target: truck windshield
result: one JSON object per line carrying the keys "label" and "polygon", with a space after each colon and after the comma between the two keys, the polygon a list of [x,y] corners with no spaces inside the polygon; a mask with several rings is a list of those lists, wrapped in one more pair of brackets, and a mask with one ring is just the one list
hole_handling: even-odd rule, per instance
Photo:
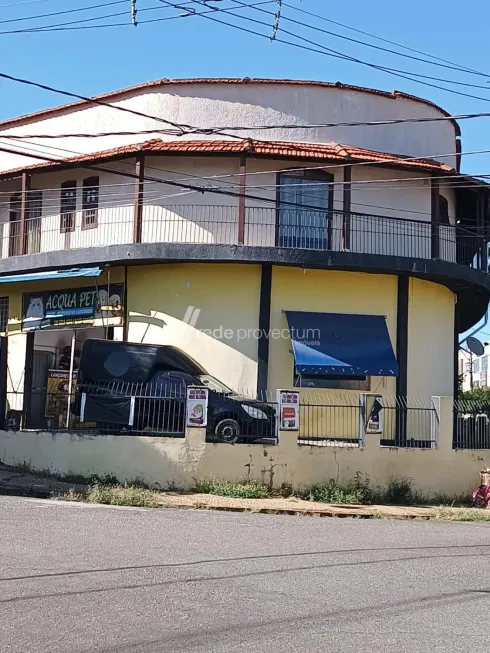
{"label": "truck windshield", "polygon": [[204,374],[206,375],[200,375],[197,377],[201,383],[206,386],[211,390],[218,393],[227,395],[234,394],[232,390],[218,380],[210,375]]}

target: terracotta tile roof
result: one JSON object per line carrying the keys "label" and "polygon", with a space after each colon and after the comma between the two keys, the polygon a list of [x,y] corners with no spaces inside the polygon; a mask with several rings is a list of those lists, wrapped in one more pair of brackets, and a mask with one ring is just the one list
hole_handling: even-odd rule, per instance
{"label": "terracotta tile roof", "polygon": [[[218,78],[172,79],[164,78],[139,84],[129,87],[94,96],[93,99],[100,101],[112,100],[127,94],[131,94],[141,90],[164,86],[181,85],[242,84],[265,84],[308,86],[334,88],[378,95],[395,100],[401,98],[418,102],[434,108],[446,116],[451,115],[438,105],[426,99],[396,90],[390,92],[347,84],[339,82],[328,82],[304,80],[246,78]],[[87,100],[80,100],[59,106],[27,114],[0,122],[0,129],[50,116],[74,108],[81,108],[91,103]],[[456,136],[460,136],[460,129],[457,121],[451,120],[456,132]]]}
{"label": "terracotta tile roof", "polygon": [[403,168],[430,172],[437,171],[444,173],[454,172],[453,168],[438,161],[422,158],[414,159],[387,153],[373,151],[336,143],[318,144],[314,143],[271,141],[259,141],[250,139],[238,140],[191,140],[165,141],[161,139],[154,139],[142,143],[126,145],[109,150],[48,162],[42,162],[27,167],[17,168],[0,173],[0,178],[12,177],[24,170],[31,171],[46,172],[67,166],[72,167],[85,164],[99,164],[106,161],[128,157],[140,153],[183,154],[209,155],[218,154],[229,155],[245,153],[252,157],[301,159],[338,162],[370,162]]}

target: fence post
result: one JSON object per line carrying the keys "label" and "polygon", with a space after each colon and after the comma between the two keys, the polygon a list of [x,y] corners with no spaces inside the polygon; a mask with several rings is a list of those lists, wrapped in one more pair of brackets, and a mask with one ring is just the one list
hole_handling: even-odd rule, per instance
{"label": "fence post", "polygon": [[240,157],[239,168],[239,188],[238,211],[238,244],[244,245],[245,235],[246,209],[246,198],[245,194],[246,190],[246,154],[242,154]]}
{"label": "fence post", "polygon": [[144,194],[145,168],[145,159],[143,154],[139,154],[136,159],[135,170],[135,185],[134,208],[133,231],[133,243],[140,243],[142,239],[143,206]]}
{"label": "fence post", "polygon": [[19,234],[20,242],[18,250],[21,256],[26,253],[26,219],[28,212],[28,195],[30,188],[30,176],[24,171],[21,178],[21,197],[20,220]]}
{"label": "fence post", "polygon": [[453,418],[453,398],[446,396],[432,396],[431,401],[435,413],[434,417],[435,421],[430,427],[434,429],[433,438],[432,438],[435,443],[435,447],[441,450],[452,451],[454,419]]}

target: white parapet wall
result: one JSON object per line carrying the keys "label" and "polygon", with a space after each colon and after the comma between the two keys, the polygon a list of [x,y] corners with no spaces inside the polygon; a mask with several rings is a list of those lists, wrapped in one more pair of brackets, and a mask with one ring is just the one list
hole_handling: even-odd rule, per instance
{"label": "white parapet wall", "polygon": [[254,479],[276,487],[288,482],[297,488],[336,479],[340,483],[348,483],[359,472],[368,475],[373,486],[385,485],[392,479],[409,478],[416,489],[428,494],[458,495],[469,491],[478,484],[480,471],[490,465],[490,450],[452,451],[452,399],[442,396],[438,405],[440,431],[437,449],[409,449],[380,447],[378,435],[366,435],[364,447],[323,447],[298,445],[296,432],[282,432],[277,446],[213,444],[205,443],[205,429],[188,429],[185,438],[77,435],[66,433],[30,432],[0,432],[0,459],[7,464],[27,463],[34,469],[65,473],[74,472],[83,474],[114,475],[121,481],[139,479],[163,489],[171,488],[192,489],[197,482],[214,477],[231,481]]}

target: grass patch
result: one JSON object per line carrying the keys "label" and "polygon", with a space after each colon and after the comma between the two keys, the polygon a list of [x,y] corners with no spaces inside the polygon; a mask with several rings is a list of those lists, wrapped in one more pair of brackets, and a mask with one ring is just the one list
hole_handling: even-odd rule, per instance
{"label": "grass patch", "polygon": [[70,501],[84,501],[89,503],[110,505],[117,506],[143,507],[154,508],[159,507],[158,494],[150,490],[132,485],[107,485],[95,484],[88,489],[86,493],[81,493],[69,492],[60,498]]}
{"label": "grass patch", "polygon": [[462,522],[490,522],[490,509],[453,509],[445,507],[441,507],[437,512],[436,519],[445,521]]}
{"label": "grass patch", "polygon": [[233,483],[232,482],[210,479],[196,484],[195,491],[199,493],[210,494],[235,498],[267,498],[271,496],[271,491],[265,484],[255,481],[245,481]]}

